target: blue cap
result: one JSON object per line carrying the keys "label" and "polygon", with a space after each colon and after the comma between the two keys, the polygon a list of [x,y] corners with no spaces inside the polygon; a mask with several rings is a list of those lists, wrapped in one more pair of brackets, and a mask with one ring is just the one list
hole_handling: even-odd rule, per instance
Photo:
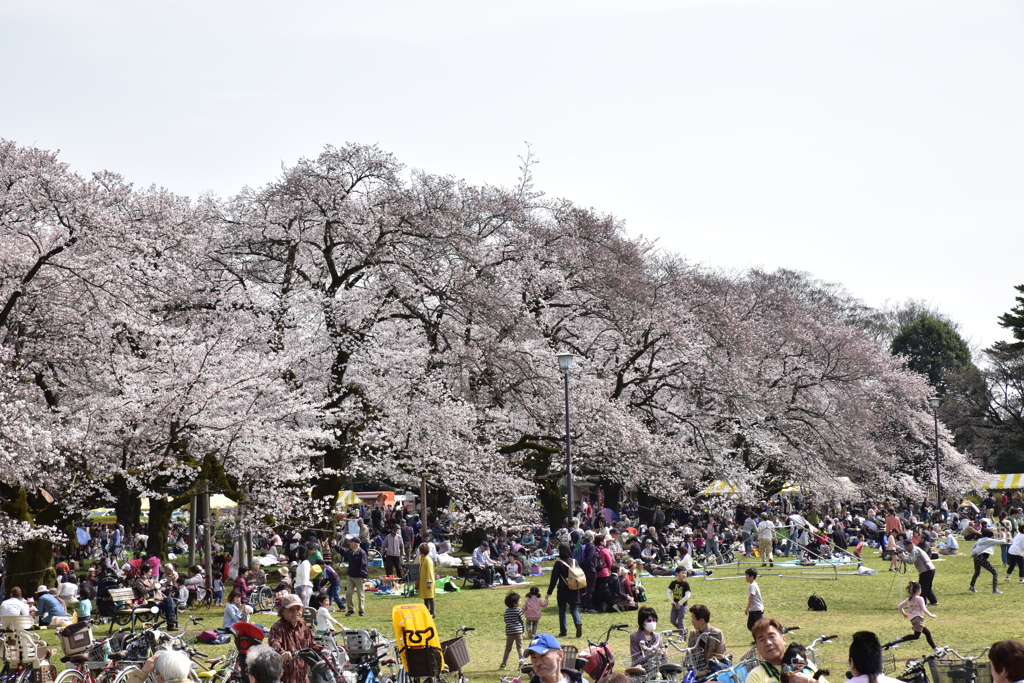
{"label": "blue cap", "polygon": [[532,639],[525,651],[525,655],[534,654],[542,655],[551,650],[562,650],[561,646],[555,637],[549,634],[539,634]]}

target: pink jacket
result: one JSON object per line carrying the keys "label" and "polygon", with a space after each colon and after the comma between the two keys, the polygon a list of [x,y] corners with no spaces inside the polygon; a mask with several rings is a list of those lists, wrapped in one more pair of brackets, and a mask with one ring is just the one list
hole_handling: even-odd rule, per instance
{"label": "pink jacket", "polygon": [[525,619],[535,621],[541,619],[541,608],[548,606],[548,600],[536,596],[528,595],[525,602],[524,611],[524,615]]}

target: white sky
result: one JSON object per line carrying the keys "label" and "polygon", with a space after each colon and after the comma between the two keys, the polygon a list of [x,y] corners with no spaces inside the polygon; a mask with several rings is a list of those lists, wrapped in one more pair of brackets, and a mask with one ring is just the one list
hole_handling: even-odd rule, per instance
{"label": "white sky", "polygon": [[534,170],[539,189],[621,217],[630,229],[696,261],[723,268],[788,267],[841,283],[870,305],[922,298],[951,316],[976,348],[1008,336],[995,319],[1013,305],[1014,286],[1024,281],[1024,3],[991,0],[670,2],[470,2],[389,0],[385,2],[67,1],[0,0],[0,58],[5,66],[0,101],[0,137],[60,151],[77,171],[112,170],[143,186],[155,183],[192,196],[209,189],[223,196],[272,180],[282,166],[346,141],[378,144],[408,165],[481,183],[512,184],[527,140],[542,163]]}

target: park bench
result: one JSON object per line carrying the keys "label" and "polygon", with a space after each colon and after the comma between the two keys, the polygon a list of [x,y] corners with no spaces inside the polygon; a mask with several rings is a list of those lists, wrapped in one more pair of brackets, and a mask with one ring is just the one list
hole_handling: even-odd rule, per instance
{"label": "park bench", "polygon": [[112,632],[115,625],[130,625],[131,633],[135,632],[138,622],[152,621],[154,617],[153,605],[134,605],[135,594],[133,588],[115,588],[109,590],[110,599],[114,602],[126,602],[125,606],[114,613],[108,633]]}
{"label": "park bench", "polygon": [[457,575],[463,579],[462,587],[465,588],[466,584],[469,580],[474,579],[482,575],[480,569],[473,564],[472,557],[467,556],[462,558],[462,566],[457,568]]}

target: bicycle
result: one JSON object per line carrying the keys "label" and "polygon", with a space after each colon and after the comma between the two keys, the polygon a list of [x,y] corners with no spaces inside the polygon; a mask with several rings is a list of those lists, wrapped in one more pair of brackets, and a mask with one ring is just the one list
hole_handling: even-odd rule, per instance
{"label": "bicycle", "polygon": [[948,647],[942,647],[935,657],[928,660],[930,672],[930,683],[992,683],[991,672],[987,662],[979,662],[988,652],[989,648],[975,651],[973,655],[963,655]]}
{"label": "bicycle", "polygon": [[578,654],[578,660],[584,660],[582,671],[586,674],[596,683],[599,679],[612,672],[616,660],[608,643],[612,631],[618,631],[629,632],[629,626],[625,624],[613,624],[609,626],[603,641],[598,643],[588,639],[588,647]]}
{"label": "bicycle", "polygon": [[[937,652],[927,655],[919,660],[914,659],[908,660],[904,671],[895,677],[899,680],[905,683],[929,683],[926,667],[929,667],[931,662],[937,659],[944,653],[946,648],[938,648]],[[898,645],[894,645],[891,649],[898,648]]]}
{"label": "bicycle", "polygon": [[455,680],[459,683],[465,683],[467,679],[461,670],[471,661],[467,645],[466,636],[471,636],[475,628],[463,625],[456,629],[454,638],[440,643],[444,662],[448,670],[456,674]]}
{"label": "bicycle", "polygon": [[46,683],[54,678],[55,668],[49,661],[52,652],[38,636],[23,629],[15,629],[11,631],[0,632],[0,652],[3,656],[3,667],[0,671],[0,683]]}

